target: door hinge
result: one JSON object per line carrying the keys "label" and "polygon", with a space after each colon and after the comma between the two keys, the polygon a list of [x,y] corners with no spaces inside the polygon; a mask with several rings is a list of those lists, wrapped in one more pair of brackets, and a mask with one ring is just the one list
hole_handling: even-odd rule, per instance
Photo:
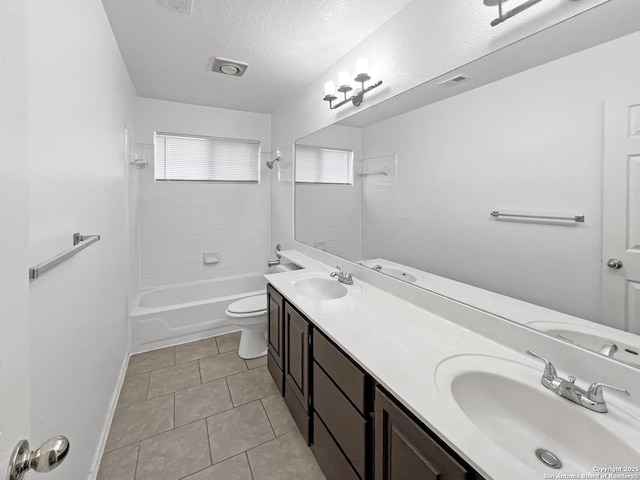
{"label": "door hinge", "polygon": [[308,335],[308,345],[312,345],[312,339],[311,335]]}

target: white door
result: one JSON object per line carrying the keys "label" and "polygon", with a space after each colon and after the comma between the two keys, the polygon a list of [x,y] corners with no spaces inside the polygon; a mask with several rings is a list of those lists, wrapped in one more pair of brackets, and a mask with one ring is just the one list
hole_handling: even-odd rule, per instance
{"label": "white door", "polygon": [[605,324],[640,335],[640,94],[635,98],[616,98],[608,99],[605,104],[604,201],[603,234],[603,320]]}
{"label": "white door", "polygon": [[10,454],[17,442],[22,439],[28,439],[30,422],[29,386],[30,382],[28,319],[28,254],[27,139],[27,2],[9,2],[3,5],[0,17],[0,478],[4,478]]}

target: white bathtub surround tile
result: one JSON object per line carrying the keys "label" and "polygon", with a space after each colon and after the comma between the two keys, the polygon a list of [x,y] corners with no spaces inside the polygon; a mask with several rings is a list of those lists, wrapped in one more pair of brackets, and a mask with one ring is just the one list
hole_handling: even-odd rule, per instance
{"label": "white bathtub surround tile", "polygon": [[[223,269],[228,272],[232,269],[237,274],[263,271],[270,252],[269,239],[269,182],[265,181],[259,185],[233,184],[165,184],[153,182],[153,171],[142,172],[140,192],[140,266],[141,287],[171,284],[187,275],[199,279],[211,278]],[[202,262],[202,254],[206,251],[221,251],[221,261],[216,270]]]}

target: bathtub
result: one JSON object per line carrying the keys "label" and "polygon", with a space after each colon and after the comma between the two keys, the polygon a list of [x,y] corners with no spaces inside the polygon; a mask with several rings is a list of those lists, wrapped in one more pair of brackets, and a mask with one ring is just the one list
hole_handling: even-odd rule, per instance
{"label": "bathtub", "polygon": [[229,304],[242,297],[264,293],[266,289],[265,271],[249,274],[148,289],[141,291],[137,296],[129,316],[132,344],[132,352],[136,353],[175,344],[186,342],[233,331],[239,329],[229,322],[225,315],[225,311]]}

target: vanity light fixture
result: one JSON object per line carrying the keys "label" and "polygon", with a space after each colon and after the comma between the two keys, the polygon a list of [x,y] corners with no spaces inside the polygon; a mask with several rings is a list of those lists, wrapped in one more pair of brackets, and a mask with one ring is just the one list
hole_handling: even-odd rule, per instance
{"label": "vanity light fixture", "polygon": [[492,27],[496,26],[514,16],[528,9],[543,0],[529,0],[504,13],[503,11],[503,4],[508,0],[484,0],[484,4],[487,6],[498,6],[499,16],[495,19],[490,22]]}
{"label": "vanity light fixture", "polygon": [[336,109],[346,104],[350,101],[356,106],[359,106],[362,102],[365,94],[384,83],[381,80],[370,86],[365,88],[365,83],[371,79],[370,75],[367,73],[368,69],[368,61],[364,58],[359,58],[356,62],[356,68],[357,74],[353,81],[360,83],[361,87],[356,89],[354,93],[347,97],[347,94],[354,89],[350,84],[350,75],[348,71],[341,71],[338,75],[338,81],[339,85],[337,92],[344,94],[344,99],[334,105],[333,102],[338,99],[335,84],[333,81],[327,81],[324,85],[325,95],[323,100],[329,102],[330,109]]}

